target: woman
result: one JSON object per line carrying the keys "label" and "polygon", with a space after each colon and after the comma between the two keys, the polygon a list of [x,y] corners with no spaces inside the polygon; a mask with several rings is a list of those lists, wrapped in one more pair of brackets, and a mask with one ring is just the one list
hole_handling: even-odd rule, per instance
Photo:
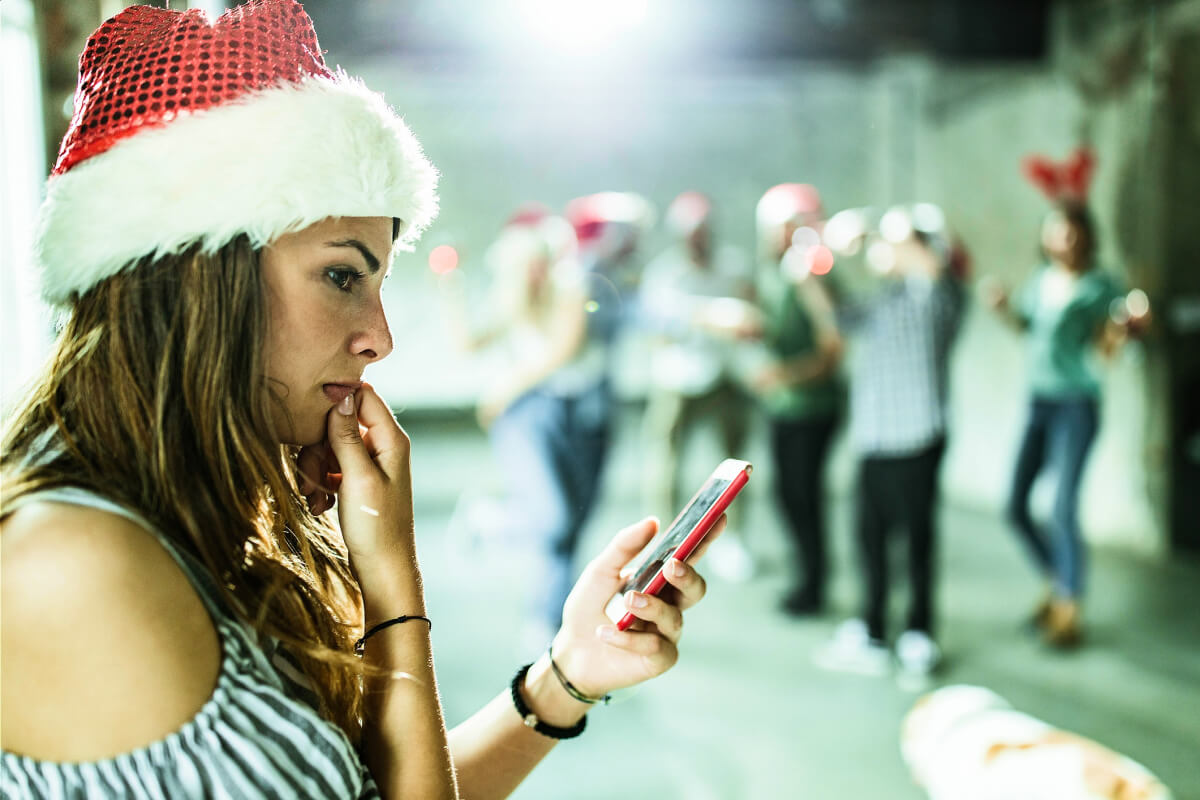
{"label": "woman", "polygon": [[[769,415],[777,491],[798,555],[791,589],[780,604],[785,613],[798,616],[818,614],[825,604],[828,566],[824,481],[825,467],[844,402],[844,385],[839,373],[843,344],[826,290],[818,283],[787,274],[785,254],[807,259],[809,247],[823,251],[817,231],[821,224],[821,202],[815,188],[805,184],[780,184],[768,190],[758,202],[756,217],[761,258],[757,291],[766,319],[764,342],[770,355],[765,366],[754,377],[754,384]],[[806,227],[816,241],[793,244],[794,233]]]}
{"label": "woman", "polygon": [[502,367],[485,387],[478,402],[477,417],[490,436],[496,457],[507,483],[502,528],[492,532],[500,543],[524,545],[532,553],[527,574],[517,577],[531,588],[523,649],[543,649],[561,623],[563,604],[574,580],[573,556],[598,490],[608,444],[613,402],[607,374],[607,344],[595,333],[586,309],[590,298],[582,268],[574,256],[575,237],[570,224],[560,217],[525,212],[504,228],[488,250],[487,260],[493,274],[486,324],[473,327],[455,274],[441,281],[449,318],[460,346],[472,351],[496,344],[503,352]]}
{"label": "woman", "polygon": [[[1018,451],[1007,507],[1008,518],[1025,541],[1036,564],[1048,584],[1045,598],[1035,610],[1033,621],[1050,644],[1063,647],[1078,644],[1081,635],[1080,602],[1084,586],[1084,547],[1078,520],[1079,491],[1087,456],[1098,431],[1100,380],[1094,361],[1094,351],[1112,354],[1130,325],[1113,321],[1110,312],[1115,300],[1125,305],[1116,279],[1095,266],[1096,236],[1090,214],[1080,201],[1060,201],[1043,222],[1040,241],[1045,261],[1011,301],[1000,285],[988,287],[986,301],[1014,326],[1028,335],[1030,400],[1029,415]],[[1031,516],[1029,506],[1030,493],[1039,474],[1051,464],[1057,473],[1057,488],[1048,532],[1044,532]]]}
{"label": "woman", "polygon": [[640,629],[619,634],[600,611],[619,585],[618,569],[653,536],[652,520],[626,528],[586,570],[570,597],[554,645],[476,715],[447,733],[436,689],[413,524],[408,438],[361,372],[393,349],[379,291],[395,244],[411,243],[434,213],[434,172],[393,110],[355,81],[326,69],[309,18],[293,0],[255,0],[209,24],[203,14],[132,6],[94,33],[83,55],[76,109],[39,218],[38,247],[45,296],[69,314],[46,369],[8,419],[3,438],[3,709],[0,778],[20,796],[287,797],[503,797],[562,738],[580,733],[590,701],[667,670],[675,659],[683,609],[701,599],[705,583],[689,566],[677,565],[669,597],[628,597]]}

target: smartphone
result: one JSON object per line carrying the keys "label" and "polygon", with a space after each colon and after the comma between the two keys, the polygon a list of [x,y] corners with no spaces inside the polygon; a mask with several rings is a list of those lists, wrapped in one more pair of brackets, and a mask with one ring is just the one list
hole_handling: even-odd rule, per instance
{"label": "smartphone", "polygon": [[622,588],[607,605],[606,613],[617,625],[619,630],[626,630],[637,618],[627,612],[623,603],[625,592],[636,591],[656,596],[667,583],[662,569],[671,557],[685,561],[700,543],[748,480],[753,468],[750,463],[735,459],[726,459],[720,464],[669,526],[658,533],[633,562],[626,581]]}

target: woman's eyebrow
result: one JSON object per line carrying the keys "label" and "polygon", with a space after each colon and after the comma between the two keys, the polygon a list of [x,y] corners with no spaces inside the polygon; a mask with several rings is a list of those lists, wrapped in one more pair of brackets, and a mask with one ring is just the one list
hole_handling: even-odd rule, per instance
{"label": "woman's eyebrow", "polygon": [[373,274],[377,273],[380,267],[380,261],[371,251],[367,246],[357,239],[346,239],[342,240],[326,242],[325,245],[329,247],[350,247],[358,250],[366,262],[370,273]]}

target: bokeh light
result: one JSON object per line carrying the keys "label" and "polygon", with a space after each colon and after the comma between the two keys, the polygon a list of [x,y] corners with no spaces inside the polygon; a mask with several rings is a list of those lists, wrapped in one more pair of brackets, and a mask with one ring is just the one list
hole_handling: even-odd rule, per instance
{"label": "bokeh light", "polygon": [[913,220],[907,211],[899,208],[893,208],[884,214],[880,221],[879,228],[880,233],[888,242],[899,243],[908,239],[914,230]]}
{"label": "bokeh light", "polygon": [[811,270],[806,256],[807,250],[800,247],[792,246],[787,250],[782,258],[780,267],[785,276],[791,281],[800,281],[805,279]]}
{"label": "bokeh light", "polygon": [[1150,312],[1150,303],[1147,295],[1142,289],[1135,289],[1129,292],[1125,300],[1125,305],[1130,317],[1137,318],[1143,317]]}
{"label": "bokeh light", "polygon": [[428,259],[429,267],[435,274],[442,275],[448,274],[457,268],[459,261],[459,256],[457,250],[453,247],[449,245],[441,245],[434,248],[430,253]]}
{"label": "bokeh light", "polygon": [[803,251],[806,251],[811,248],[820,244],[821,240],[821,236],[814,228],[805,226],[795,230],[792,236],[791,242],[792,246],[796,247]]}
{"label": "bokeh light", "polygon": [[855,250],[858,239],[866,233],[867,227],[866,214],[860,209],[848,209],[834,214],[825,224],[823,232],[823,241],[833,250],[839,252],[851,252]]}
{"label": "bokeh light", "polygon": [[832,251],[826,246],[818,244],[808,249],[806,255],[809,271],[815,275],[826,275],[832,270],[834,263],[834,259]]}
{"label": "bokeh light", "polygon": [[891,272],[895,265],[895,255],[892,245],[885,241],[880,240],[872,243],[867,249],[866,258],[869,265],[878,274],[886,274]]}

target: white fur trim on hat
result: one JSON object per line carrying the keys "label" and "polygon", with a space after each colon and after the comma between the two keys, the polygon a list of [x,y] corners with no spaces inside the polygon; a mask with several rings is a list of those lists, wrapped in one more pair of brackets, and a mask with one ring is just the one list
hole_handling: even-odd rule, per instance
{"label": "white fur trim on hat", "polygon": [[244,232],[256,247],[331,216],[391,216],[403,221],[398,246],[409,248],[437,213],[436,171],[424,155],[418,141],[381,96],[367,89],[360,81],[340,73],[333,79],[314,77],[252,93],[215,108],[182,115],[162,125],[146,128],[49,180],[36,231],[36,257],[41,268],[43,295],[53,305],[63,305],[145,256],[162,257],[198,244],[211,253]]}

